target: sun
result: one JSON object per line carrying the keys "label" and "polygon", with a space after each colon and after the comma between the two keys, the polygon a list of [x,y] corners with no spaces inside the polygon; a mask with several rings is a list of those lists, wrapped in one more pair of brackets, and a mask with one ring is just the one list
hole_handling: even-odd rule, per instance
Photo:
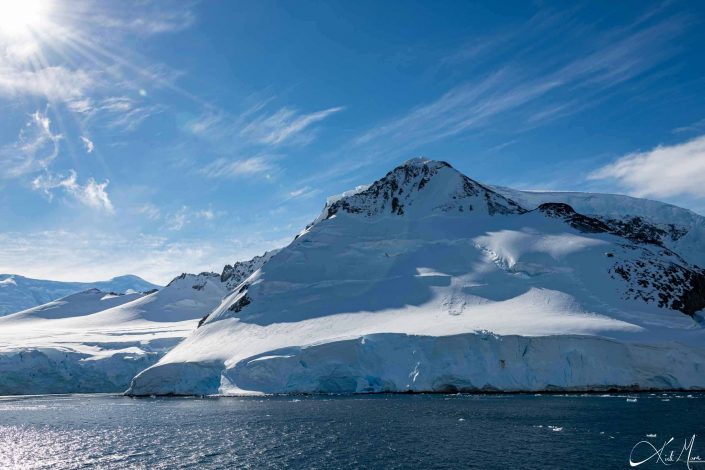
{"label": "sun", "polygon": [[47,18],[52,0],[0,0],[0,35],[12,38],[25,35],[31,33],[40,29]]}

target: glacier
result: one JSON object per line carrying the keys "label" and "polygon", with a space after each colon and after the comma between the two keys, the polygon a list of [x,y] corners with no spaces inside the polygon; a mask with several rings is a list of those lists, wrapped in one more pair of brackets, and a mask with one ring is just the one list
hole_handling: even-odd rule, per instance
{"label": "glacier", "polygon": [[235,286],[183,341],[132,380],[128,395],[242,395],[272,393],[507,391],[636,389],[705,389],[705,340],[702,316],[705,305],[705,274],[698,264],[704,251],[701,216],[661,203],[611,195],[535,194],[485,186],[461,174],[447,163],[413,158],[372,184],[329,199],[320,216],[292,241]]}

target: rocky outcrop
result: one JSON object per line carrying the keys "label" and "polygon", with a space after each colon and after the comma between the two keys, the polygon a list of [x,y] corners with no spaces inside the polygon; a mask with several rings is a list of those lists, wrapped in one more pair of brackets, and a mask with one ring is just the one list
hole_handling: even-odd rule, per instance
{"label": "rocky outcrop", "polygon": [[229,266],[229,264],[224,267],[220,277],[220,282],[225,283],[227,290],[232,291],[243,282],[253,273],[264,265],[273,256],[279,251],[277,250],[271,250],[260,256],[256,256],[250,260],[244,261],[238,261]]}
{"label": "rocky outcrop", "polygon": [[367,217],[381,214],[404,215],[414,204],[418,205],[420,200],[432,205],[431,210],[445,212],[470,212],[477,211],[491,215],[498,214],[523,213],[527,211],[513,201],[499,194],[453,169],[448,163],[440,161],[431,161],[419,158],[410,160],[397,167],[375,182],[366,189],[349,196],[344,197],[326,206],[326,219],[341,211],[353,214],[360,214]]}
{"label": "rocky outcrop", "polygon": [[[632,243],[623,243],[626,255],[618,257],[608,272],[611,278],[624,281],[628,285],[621,298],[639,300],[648,303],[656,303],[659,307],[680,311],[691,316],[705,307],[705,272],[696,266],[691,266],[676,254],[663,246],[662,239],[667,236],[678,236],[680,232],[673,225],[669,231],[648,223],[636,216],[625,221],[613,219],[602,220],[577,213],[570,205],[563,203],[544,203],[539,206],[537,210],[549,217],[560,218],[577,230],[588,233],[607,233],[623,238]],[[615,254],[611,251],[607,256],[614,258]]]}

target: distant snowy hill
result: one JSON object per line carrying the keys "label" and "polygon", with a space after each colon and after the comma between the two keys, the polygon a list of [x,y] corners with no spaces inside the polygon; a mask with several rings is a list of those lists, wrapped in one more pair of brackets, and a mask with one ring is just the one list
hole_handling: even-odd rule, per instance
{"label": "distant snowy hill", "polygon": [[155,362],[197,327],[199,321],[216,307],[229,292],[229,281],[235,282],[248,277],[271,255],[266,255],[225,268],[223,276],[215,273],[182,274],[160,290],[147,293],[119,294],[93,288],[66,296],[48,303],[0,318],[0,395],[20,394],[95,392],[123,392],[136,374]]}
{"label": "distant snowy hill", "polygon": [[705,249],[701,218],[693,213],[664,204],[620,196],[515,192],[486,186],[466,177],[444,162],[414,158],[370,185],[330,199],[319,217],[298,236],[233,289],[189,337],[132,381],[129,394],[255,394],[259,393],[495,390],[572,390],[705,388],[705,332],[702,315],[705,304],[705,272],[697,266]]}
{"label": "distant snowy hill", "polygon": [[38,306],[71,294],[94,288],[102,291],[119,293],[134,292],[145,292],[160,287],[133,275],[127,275],[114,278],[110,280],[91,283],[75,282],[67,282],[33,279],[11,274],[0,274],[0,316]]}

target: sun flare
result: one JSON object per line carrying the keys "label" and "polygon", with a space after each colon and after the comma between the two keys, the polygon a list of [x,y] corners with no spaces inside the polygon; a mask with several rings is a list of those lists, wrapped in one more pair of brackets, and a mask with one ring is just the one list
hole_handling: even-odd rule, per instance
{"label": "sun flare", "polygon": [[50,8],[51,0],[0,0],[0,35],[12,38],[28,34],[41,28],[47,17]]}

